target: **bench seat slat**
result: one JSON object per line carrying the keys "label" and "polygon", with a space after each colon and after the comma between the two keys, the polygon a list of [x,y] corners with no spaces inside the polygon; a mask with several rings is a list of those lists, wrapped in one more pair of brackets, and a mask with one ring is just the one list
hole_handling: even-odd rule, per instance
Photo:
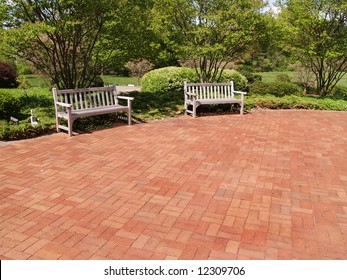
{"label": "bench seat slat", "polygon": [[[220,98],[218,99],[203,99],[197,100],[197,103],[201,105],[214,104],[221,104],[236,103],[241,104],[241,100],[234,98]],[[193,104],[193,102],[192,100],[188,100],[187,103],[192,104]]]}

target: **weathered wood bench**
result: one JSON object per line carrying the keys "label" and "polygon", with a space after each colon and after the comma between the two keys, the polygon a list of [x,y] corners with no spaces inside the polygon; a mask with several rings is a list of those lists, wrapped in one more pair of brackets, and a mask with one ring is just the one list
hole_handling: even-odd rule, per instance
{"label": "weathered wood bench", "polygon": [[[78,89],[59,90],[55,88],[52,89],[54,99],[56,118],[56,124],[57,132],[64,130],[68,132],[70,137],[72,134],[72,127],[73,123],[77,118],[89,116],[119,112],[126,112],[128,119],[128,125],[131,125],[131,103],[133,99],[132,97],[118,96],[115,86],[108,86],[106,87],[101,87]],[[119,99],[123,99],[127,100],[127,105],[125,106],[119,104]],[[61,119],[67,119],[67,126],[61,125]]]}
{"label": "weathered wood bench", "polygon": [[[240,109],[240,114],[243,114],[244,110],[244,96],[247,92],[235,91],[233,81],[229,83],[184,83],[185,109],[185,114],[191,114],[195,119],[196,115],[196,110],[198,106],[208,104],[239,104],[241,108]],[[236,98],[234,94],[239,94],[241,98]],[[188,109],[190,105],[193,109]]]}

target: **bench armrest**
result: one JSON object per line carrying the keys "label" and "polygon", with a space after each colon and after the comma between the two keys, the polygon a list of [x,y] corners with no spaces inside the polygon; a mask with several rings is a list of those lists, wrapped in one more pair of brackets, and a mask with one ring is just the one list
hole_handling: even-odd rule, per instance
{"label": "bench armrest", "polygon": [[187,95],[196,97],[197,95],[197,94],[189,92],[184,93],[187,94]]}
{"label": "bench armrest", "polygon": [[72,106],[72,104],[65,103],[61,102],[55,102],[55,104],[62,107],[71,108]]}
{"label": "bench armrest", "polygon": [[130,108],[131,108],[132,102],[134,99],[133,97],[119,96],[116,97],[119,99],[127,100],[127,107]]}
{"label": "bench armrest", "polygon": [[234,91],[234,93],[239,94],[245,95],[248,93],[246,92],[238,91]]}
{"label": "bench armrest", "polygon": [[134,97],[118,96],[116,97],[120,99],[131,100],[131,101],[134,100]]}

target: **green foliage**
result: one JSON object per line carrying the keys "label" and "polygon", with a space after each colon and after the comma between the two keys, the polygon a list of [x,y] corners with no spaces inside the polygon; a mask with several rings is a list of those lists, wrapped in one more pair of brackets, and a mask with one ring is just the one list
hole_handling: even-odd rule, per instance
{"label": "green foliage", "polygon": [[52,133],[56,130],[55,129],[53,125],[48,123],[39,123],[38,125],[34,127],[31,125],[30,121],[17,125],[10,123],[5,122],[0,120],[0,140],[3,141],[11,141],[15,140],[26,139],[36,137],[47,134]]}
{"label": "green foliage", "polygon": [[224,70],[219,81],[220,82],[228,82],[233,81],[235,90],[237,90],[241,91],[246,90],[248,81],[246,77],[237,71],[235,70],[231,70],[227,69],[225,70]]}
{"label": "green foliage", "polygon": [[19,85],[18,86],[19,89],[26,89],[30,88],[30,85],[29,80],[25,77],[27,76],[19,76],[16,80]]}
{"label": "green foliage", "polygon": [[[5,120],[0,122],[0,140],[13,140],[24,139],[34,137],[52,132],[55,127],[55,112],[54,110],[52,93],[46,89],[35,88],[26,90],[18,89],[4,89],[0,90],[0,98],[4,95],[8,95],[15,99],[16,108],[11,110],[9,115],[19,119],[19,126],[11,122],[8,122],[8,118]],[[38,119],[38,125],[34,127],[31,126],[30,119],[30,110],[33,109],[35,117]]]}
{"label": "green foliage", "polygon": [[20,100],[14,96],[7,92],[0,92],[0,119],[9,121],[10,117],[17,117],[20,112],[21,107],[20,106]]}
{"label": "green foliage", "polygon": [[228,63],[237,58],[244,53],[254,40],[255,29],[259,18],[262,1],[245,0],[241,1],[207,0],[200,1],[190,0],[179,0],[175,1],[167,0],[156,0],[154,6],[152,27],[155,32],[177,57],[185,61],[192,61],[193,66],[197,71],[200,81],[205,82],[213,82],[219,80],[218,73],[218,69],[223,69]]}
{"label": "green foliage", "polygon": [[303,66],[308,67],[314,73],[317,87],[317,92],[323,96],[330,94],[337,83],[343,76],[345,71],[347,71],[347,9],[346,0],[289,0],[281,2],[285,5],[282,6],[283,11],[281,16],[287,24],[287,44],[295,59],[299,60]]}
{"label": "green foliage", "polygon": [[[190,68],[178,67],[169,67],[165,68],[157,69],[147,73],[142,80],[142,91],[145,97],[146,101],[138,101],[138,94],[136,94],[134,102],[134,108],[139,108],[148,110],[153,115],[160,116],[168,113],[170,116],[182,111],[184,99],[183,88],[185,81],[192,83],[196,82],[200,82],[196,71]],[[245,90],[247,83],[247,79],[237,71],[233,70],[224,70],[220,78],[220,82],[227,82],[234,81],[234,87],[238,90]],[[214,112],[224,106],[204,106],[206,111],[206,109]],[[160,104],[164,104],[161,109]]]}
{"label": "green foliage", "polygon": [[24,63],[21,63],[17,65],[17,71],[19,75],[26,75],[33,74],[33,72],[31,68],[32,67],[30,67]]}
{"label": "green foliage", "polygon": [[136,121],[141,122],[149,120],[159,119],[178,116],[182,114],[184,109],[183,102],[183,95],[171,95],[167,93],[149,92],[132,92],[127,95],[134,97],[133,106],[133,112],[132,114]]}
{"label": "green foliage", "polygon": [[94,80],[91,82],[90,87],[102,87],[104,86],[104,82],[101,76],[100,75],[96,75],[98,76],[95,76]]}
{"label": "green foliage", "polygon": [[336,100],[342,99],[343,100],[347,100],[347,87],[345,86],[336,86],[333,91],[331,95],[332,98]]}
{"label": "green foliage", "polygon": [[276,81],[279,82],[285,82],[290,83],[291,81],[291,79],[289,75],[287,74],[278,74],[276,78]]}
{"label": "green foliage", "polygon": [[248,110],[253,108],[274,109],[296,109],[319,110],[328,110],[343,111],[347,111],[347,101],[343,100],[335,100],[329,97],[322,97],[304,96],[290,95],[282,97],[278,97],[268,94],[263,95],[254,95],[248,96],[245,100],[245,108]]}
{"label": "green foliage", "polygon": [[[145,92],[163,93],[170,94],[175,93],[183,96],[183,86],[185,81],[192,83],[196,83],[200,82],[198,75],[194,69],[182,67],[167,67],[165,68],[157,69],[149,72],[145,74],[142,80],[142,91]],[[247,83],[247,79],[236,70],[224,70],[220,78],[219,82],[227,82],[234,81],[235,89],[240,90],[245,90]]]}
{"label": "green foliage", "polygon": [[278,82],[280,81],[267,83],[265,82],[259,81],[250,85],[249,88],[250,94],[255,95],[261,95],[270,94],[277,97],[281,97],[289,95],[302,95],[302,90],[295,84],[287,82]]}
{"label": "green foliage", "polygon": [[[21,111],[13,117],[19,118],[19,125],[15,125],[6,118],[0,121],[0,140],[16,140],[34,137],[45,134],[52,133],[55,131],[55,116],[52,93],[48,89],[31,88],[26,90],[16,89],[0,89],[0,97],[6,95],[17,99],[17,103]],[[250,86],[252,94],[245,95],[245,107],[248,111],[253,108],[282,109],[301,109],[332,110],[347,111],[347,88],[340,86],[335,89],[333,95],[326,97],[303,96],[293,90],[289,91],[290,86],[282,82],[267,83],[257,82]],[[166,91],[158,92],[134,92],[122,94],[134,97],[132,113],[134,122],[144,122],[149,120],[180,116],[184,113],[183,104],[183,95],[180,90],[177,95]],[[74,124],[74,130],[83,132],[103,128],[109,128],[121,123],[113,113],[109,115],[97,116],[78,119]],[[199,113],[222,113],[229,112],[230,106],[217,105],[219,106],[199,106]],[[33,128],[30,123],[30,110],[34,109],[34,114],[40,123]],[[190,74],[192,78],[197,79],[195,75]]]}
{"label": "green foliage", "polygon": [[45,76],[51,83],[59,88],[75,88],[88,87],[101,72],[103,60],[109,58],[116,45],[111,43],[112,37],[107,38],[106,23],[114,17],[117,5],[112,1],[101,0],[97,1],[88,0],[84,1],[57,0],[51,1],[25,1],[13,0],[8,4],[9,14],[13,17],[9,20],[10,26],[4,32],[3,45],[7,52],[31,62],[39,73]]}
{"label": "green foliage", "polygon": [[167,93],[177,93],[183,95],[183,87],[184,81],[191,82],[198,82],[199,80],[196,73],[193,69],[181,67],[168,67],[164,68],[153,70],[145,74],[142,79],[142,92]]}
{"label": "green foliage", "polygon": [[242,66],[244,67],[239,67],[238,70],[247,80],[247,84],[251,84],[257,81],[262,81],[262,76],[259,74],[254,73],[254,69],[252,67]]}

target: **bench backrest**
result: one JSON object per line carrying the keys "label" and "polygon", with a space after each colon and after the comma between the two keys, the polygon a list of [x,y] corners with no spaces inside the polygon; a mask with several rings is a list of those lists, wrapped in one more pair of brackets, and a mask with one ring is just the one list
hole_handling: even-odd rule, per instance
{"label": "bench backrest", "polygon": [[118,103],[116,87],[114,86],[108,86],[106,87],[100,87],[77,89],[71,89],[63,90],[53,89],[54,101],[59,102],[67,103],[72,105],[72,110],[81,110],[91,108],[107,107],[108,106],[117,105]]}
{"label": "bench backrest", "polygon": [[208,99],[223,99],[234,98],[234,85],[232,80],[231,82],[227,83],[184,83],[184,90],[185,92],[189,92],[197,95],[197,99],[199,100]]}

